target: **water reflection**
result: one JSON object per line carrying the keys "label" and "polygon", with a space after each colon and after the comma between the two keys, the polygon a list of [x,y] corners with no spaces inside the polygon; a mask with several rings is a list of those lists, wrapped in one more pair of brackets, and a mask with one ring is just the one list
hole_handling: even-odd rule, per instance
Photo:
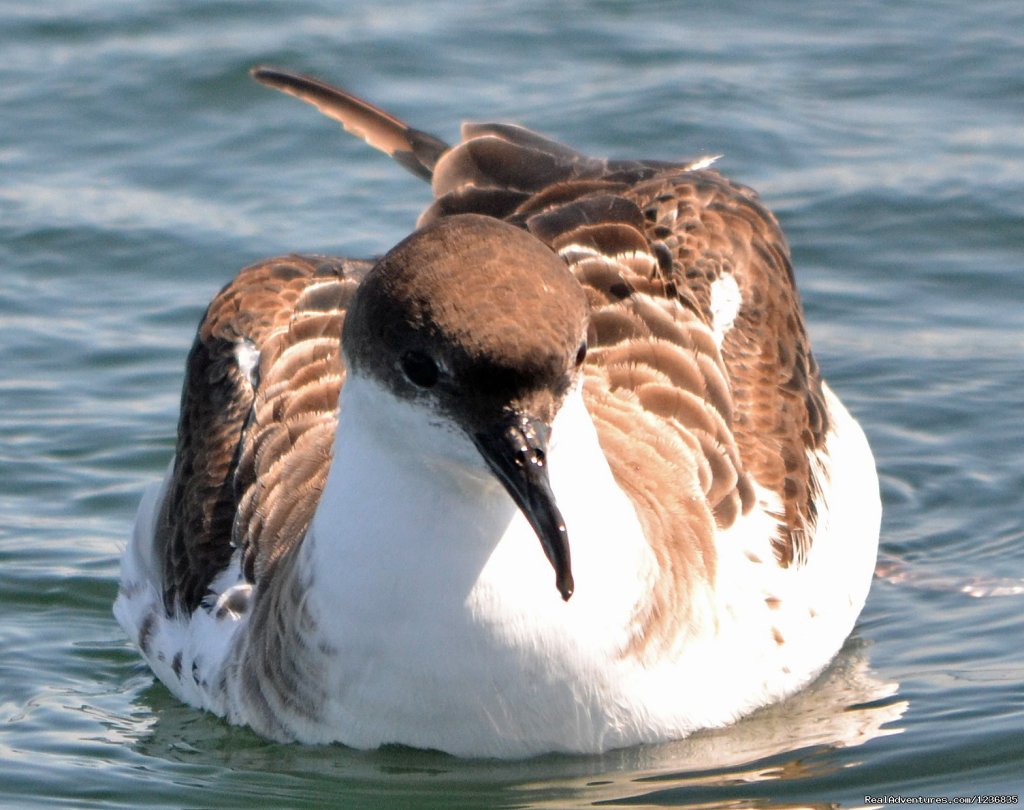
{"label": "water reflection", "polygon": [[855,764],[848,758],[826,756],[829,751],[857,746],[878,737],[901,732],[896,724],[908,706],[897,694],[898,684],[879,680],[870,670],[865,643],[852,639],[837,659],[813,684],[787,701],[765,709],[729,727],[701,732],[678,742],[626,750],[617,754],[617,761],[601,775],[595,773],[562,779],[554,778],[522,786],[528,790],[560,790],[560,797],[530,802],[532,807],[567,807],[566,796],[575,796],[574,806],[588,806],[608,802],[628,806],[644,805],[651,801],[663,805],[675,790],[687,805],[714,807],[797,806],[744,798],[753,795],[792,794],[794,785],[775,791],[749,791],[754,783],[807,780]]}
{"label": "water reflection", "polygon": [[518,807],[576,807],[607,803],[631,807],[678,803],[706,807],[796,806],[771,802],[773,792],[793,796],[794,787],[856,764],[851,757],[832,754],[902,730],[896,724],[907,708],[894,683],[882,681],[870,671],[866,644],[854,638],[816,682],[791,699],[758,712],[730,727],[699,732],[682,741],[613,751],[601,756],[552,755],[518,762],[462,760],[439,753],[395,747],[371,752],[354,751],[340,746],[316,747],[267,743],[245,729],[229,727],[217,719],[179,704],[158,684],[146,689],[137,698],[159,717],[157,722],[140,724],[135,753],[206,769],[213,758],[223,770],[214,779],[222,789],[232,782],[244,794],[247,782],[266,786],[268,773],[287,783],[290,802],[314,801],[337,791],[370,792],[381,801],[408,795],[445,797],[450,806],[473,806],[484,794],[488,805],[505,804]]}

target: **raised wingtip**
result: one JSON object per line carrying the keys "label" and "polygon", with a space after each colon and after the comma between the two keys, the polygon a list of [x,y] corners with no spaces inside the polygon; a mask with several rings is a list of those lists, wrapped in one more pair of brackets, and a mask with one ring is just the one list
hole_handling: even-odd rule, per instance
{"label": "raised wingtip", "polygon": [[253,79],[262,84],[279,89],[296,86],[303,83],[316,84],[320,83],[314,77],[304,74],[269,65],[255,65],[249,69],[249,74]]}
{"label": "raised wingtip", "polygon": [[266,77],[275,73],[279,70],[278,69],[267,65],[255,65],[250,68],[248,72],[251,78],[261,83],[266,83],[265,78]]}
{"label": "raised wingtip", "polygon": [[284,92],[316,107],[325,115],[341,123],[344,129],[377,149],[386,153],[414,174],[429,180],[439,157],[449,147],[446,143],[435,137],[410,127],[401,120],[344,90],[307,75],[271,66],[257,65],[250,69],[250,76],[262,84]]}
{"label": "raised wingtip", "polygon": [[271,74],[278,71],[277,69],[271,66],[265,65],[253,65],[249,71],[249,75],[258,81],[262,81],[263,74]]}

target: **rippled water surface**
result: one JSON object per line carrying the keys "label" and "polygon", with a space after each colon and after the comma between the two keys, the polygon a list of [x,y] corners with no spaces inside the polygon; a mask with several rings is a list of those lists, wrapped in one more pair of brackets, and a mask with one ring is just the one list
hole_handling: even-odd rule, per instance
{"label": "rippled water surface", "polygon": [[[717,807],[864,804],[866,796],[1019,794],[1024,783],[1024,508],[1024,7],[1018,1],[864,3],[480,2],[392,3],[8,0],[0,8],[0,803],[5,806],[192,807],[703,805]],[[451,139],[461,118],[517,120],[596,154],[664,158],[723,153],[722,171],[759,189],[789,235],[817,356],[830,381],[862,422],[876,450],[885,506],[879,574],[854,636],[833,666],[805,693],[731,727],[676,743],[589,757],[552,756],[518,763],[469,762],[403,749],[370,752],[274,745],[178,704],[141,664],[110,615],[120,553],[143,485],[159,476],[171,453],[183,360],[204,304],[239,267],[260,257],[290,251],[377,254],[409,231],[428,189],[312,111],[250,82],[246,70],[257,61],[292,66],[342,83],[427,130]]]}

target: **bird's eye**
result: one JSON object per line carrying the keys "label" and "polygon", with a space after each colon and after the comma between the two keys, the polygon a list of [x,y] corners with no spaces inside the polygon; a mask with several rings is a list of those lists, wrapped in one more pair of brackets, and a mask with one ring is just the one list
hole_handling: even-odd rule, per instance
{"label": "bird's eye", "polygon": [[420,351],[412,350],[405,353],[400,360],[401,368],[409,381],[420,388],[431,388],[438,382],[439,370],[435,361],[430,356]]}
{"label": "bird's eye", "polygon": [[587,343],[585,340],[579,344],[575,357],[575,364],[578,368],[583,363],[587,355]]}

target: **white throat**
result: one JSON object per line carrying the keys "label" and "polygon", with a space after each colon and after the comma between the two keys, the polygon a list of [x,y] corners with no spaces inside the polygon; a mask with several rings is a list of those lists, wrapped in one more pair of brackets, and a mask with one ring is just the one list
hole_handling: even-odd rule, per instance
{"label": "white throat", "polygon": [[[333,464],[307,542],[313,576],[326,572],[345,578],[345,595],[337,589],[315,589],[345,599],[354,610],[385,600],[393,610],[420,602],[436,611],[440,601],[463,607],[474,588],[500,588],[507,597],[516,592],[560,606],[552,569],[532,528],[487,466],[466,434],[428,409],[397,398],[371,380],[351,374],[342,392]],[[614,546],[631,545],[621,536],[632,535],[638,546],[645,547],[633,506],[615,483],[578,387],[568,396],[554,423],[548,456],[551,485],[568,527],[574,566],[584,596],[595,589],[594,553],[606,537],[615,537]],[[603,558],[597,568],[607,568]]]}
{"label": "white throat", "polygon": [[417,601],[464,599],[517,509],[485,466],[468,438],[427,410],[395,397],[374,382],[353,374],[346,382],[341,396],[339,421],[331,470],[307,540],[315,577],[322,573],[344,578],[344,589],[323,589],[325,595],[344,599],[354,610],[384,602],[396,610],[403,604],[412,609]]}

